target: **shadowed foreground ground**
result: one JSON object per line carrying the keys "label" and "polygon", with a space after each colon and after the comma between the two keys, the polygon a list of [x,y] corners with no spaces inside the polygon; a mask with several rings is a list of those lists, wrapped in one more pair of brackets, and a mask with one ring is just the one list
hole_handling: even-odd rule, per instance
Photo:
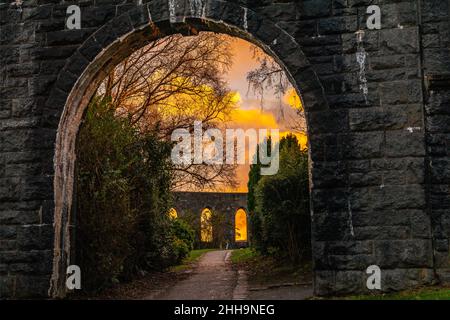
{"label": "shadowed foreground ground", "polygon": [[282,281],[274,279],[273,283],[263,285],[250,283],[245,270],[234,267],[230,260],[232,250],[215,250],[204,253],[197,262],[190,262],[168,272],[151,273],[128,283],[120,284],[95,296],[84,296],[72,297],[76,299],[104,299],[161,300],[214,300],[218,299],[231,300],[245,300],[249,299],[256,300],[275,299],[300,300],[312,297],[312,288],[310,284],[300,285],[287,285]]}
{"label": "shadowed foreground ground", "polygon": [[229,260],[231,251],[211,251],[203,255],[199,261],[198,266],[194,269],[189,277],[176,283],[157,296],[149,296],[148,299],[160,299],[179,300],[183,299],[192,300],[205,300],[228,299],[238,300],[249,299],[259,300],[260,299],[272,299],[276,300],[280,299],[295,300],[310,298],[312,295],[312,289],[310,285],[277,286],[277,285],[262,287],[253,287],[248,284],[245,272],[233,269]]}
{"label": "shadowed foreground ground", "polygon": [[156,299],[181,300],[179,299],[200,300],[206,300],[229,299],[233,299],[233,292],[236,286],[238,277],[236,272],[233,270],[228,262],[230,251],[212,251],[204,254],[196,267],[188,278],[177,283],[165,292],[155,297],[150,297]]}

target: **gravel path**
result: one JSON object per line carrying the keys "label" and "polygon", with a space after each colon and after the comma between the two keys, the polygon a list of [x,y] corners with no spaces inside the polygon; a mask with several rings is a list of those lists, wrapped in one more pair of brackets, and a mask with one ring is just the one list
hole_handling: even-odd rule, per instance
{"label": "gravel path", "polygon": [[228,260],[231,251],[221,250],[223,251],[215,251],[207,252],[200,260],[197,267],[193,271],[192,275],[188,278],[179,282],[165,292],[152,299],[164,300],[205,300],[232,299],[234,290],[237,284],[238,275],[236,271],[232,270]]}
{"label": "gravel path", "polygon": [[245,299],[258,300],[273,299],[300,300],[310,298],[313,294],[311,284],[300,285],[256,287],[250,286],[247,280],[247,276],[244,270],[237,271],[232,269],[229,259],[231,251],[222,250],[208,252],[201,257],[197,266],[186,279],[170,284],[158,292],[155,289],[154,294],[145,297],[145,299],[166,300],[247,300]]}

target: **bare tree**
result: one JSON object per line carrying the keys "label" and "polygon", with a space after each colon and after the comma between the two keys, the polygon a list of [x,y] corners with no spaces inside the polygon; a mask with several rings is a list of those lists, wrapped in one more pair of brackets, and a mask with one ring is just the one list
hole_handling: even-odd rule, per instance
{"label": "bare tree", "polygon": [[[112,70],[99,87],[97,94],[104,97],[109,97],[118,115],[129,119],[131,124],[143,132],[155,132],[160,139],[169,141],[173,130],[180,128],[193,129],[194,121],[202,121],[204,131],[212,126],[224,129],[235,104],[232,93],[223,77],[231,66],[232,61],[231,38],[212,33],[202,33],[192,37],[184,37],[180,35],[173,35],[155,41],[132,54]],[[187,166],[174,166],[175,177],[173,189],[213,189],[223,185],[235,186],[235,166],[227,165],[215,165],[194,164]]]}
{"label": "bare tree", "polygon": [[306,132],[306,127],[303,108],[301,102],[300,97],[296,96],[299,101],[299,106],[296,110],[296,116],[286,116],[283,106],[283,96],[290,90],[294,90],[288,79],[286,74],[282,67],[271,57],[264,53],[259,47],[254,46],[251,48],[254,58],[259,62],[259,66],[247,73],[248,90],[254,92],[260,99],[261,110],[264,110],[264,95],[267,90],[271,90],[278,96],[279,104],[279,120],[285,120],[291,129],[298,132]]}
{"label": "bare tree", "polygon": [[290,85],[289,81],[282,67],[272,58],[263,52],[259,47],[254,46],[250,49],[253,51],[253,56],[259,63],[259,67],[247,73],[247,81],[249,85],[249,89],[256,93],[260,97],[261,103],[261,109],[263,109],[264,98],[264,94],[267,89],[273,89],[274,93],[278,95],[281,105],[281,98],[286,92]]}

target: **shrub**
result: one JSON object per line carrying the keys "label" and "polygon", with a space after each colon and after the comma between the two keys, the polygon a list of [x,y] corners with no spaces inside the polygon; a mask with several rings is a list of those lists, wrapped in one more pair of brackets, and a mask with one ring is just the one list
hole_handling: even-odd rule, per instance
{"label": "shrub", "polygon": [[177,264],[181,263],[184,258],[188,255],[190,251],[189,246],[186,242],[176,237],[174,237],[172,241],[172,245],[175,259],[173,264]]}
{"label": "shrub", "polygon": [[172,221],[171,228],[171,232],[173,236],[182,241],[185,242],[189,250],[189,251],[193,249],[195,236],[195,233],[188,223],[183,220],[179,218],[177,219],[173,219]]}
{"label": "shrub", "polygon": [[172,244],[174,255],[175,260],[174,260],[173,264],[177,264],[181,263],[183,259],[187,256],[194,246],[195,233],[193,229],[184,221],[179,218],[177,219],[173,219],[171,223]]}
{"label": "shrub", "polygon": [[251,215],[253,236],[256,249],[265,254],[284,256],[290,259],[294,264],[310,257],[311,252],[310,231],[311,226],[309,208],[308,156],[306,151],[302,151],[295,136],[290,135],[280,140],[280,167],[277,175],[260,177],[254,189],[254,210]]}
{"label": "shrub", "polygon": [[76,190],[77,194],[76,213],[76,262],[83,269],[83,287],[89,291],[101,288],[113,282],[131,277],[140,269],[160,269],[177,260],[178,252],[174,252],[171,223],[166,214],[170,206],[170,186],[171,178],[170,155],[171,145],[161,141],[152,132],[143,134],[129,124],[129,119],[116,117],[115,110],[106,99],[94,99],[89,106],[84,122],[80,130],[77,149],[77,170]]}

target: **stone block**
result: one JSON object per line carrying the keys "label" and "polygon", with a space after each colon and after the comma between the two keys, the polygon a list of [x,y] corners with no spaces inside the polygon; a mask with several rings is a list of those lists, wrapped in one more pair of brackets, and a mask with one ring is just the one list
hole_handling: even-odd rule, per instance
{"label": "stone block", "polygon": [[376,264],[383,269],[408,268],[432,268],[433,264],[433,260],[431,240],[427,239],[420,240],[416,239],[414,240],[382,240],[374,242],[374,253],[376,257]]}
{"label": "stone block", "polygon": [[406,81],[396,81],[388,82],[380,84],[380,90],[381,104],[384,106],[399,104],[417,103],[422,101],[422,85],[420,80],[410,80]]}
{"label": "stone block", "polygon": [[8,240],[15,239],[17,235],[17,228],[16,226],[0,225],[0,240]]}
{"label": "stone block", "polygon": [[415,269],[412,268],[408,269],[398,269],[382,270],[382,274],[381,283],[382,291],[386,292],[404,290],[412,288],[419,286],[430,285],[433,283],[434,276],[433,275],[433,270],[428,268],[421,268]]}
{"label": "stone block", "polygon": [[424,142],[425,140],[423,131],[413,132],[406,130],[395,130],[391,131],[386,131],[386,143],[385,152],[388,157],[397,157],[420,156],[425,156],[425,147]]}
{"label": "stone block", "polygon": [[353,239],[353,228],[351,224],[351,216],[349,212],[345,212],[329,209],[329,212],[320,212],[314,211],[313,215],[316,228],[313,228],[312,236],[315,241],[345,241]]}
{"label": "stone block", "polygon": [[18,227],[17,234],[18,250],[51,250],[53,246],[53,242],[54,230],[52,225],[47,225],[42,224],[38,225],[27,225],[22,227]]}
{"label": "stone block", "polygon": [[39,212],[37,211],[31,211],[9,210],[2,210],[0,213],[0,225],[4,226],[7,225],[17,225],[34,224],[39,223]]}
{"label": "stone block", "polygon": [[333,187],[337,185],[345,185],[347,180],[346,169],[346,165],[343,161],[341,162],[316,162],[313,178],[313,185],[318,188]]}
{"label": "stone block", "polygon": [[80,47],[79,51],[87,60],[91,61],[100,53],[102,49],[102,45],[96,41],[95,37],[91,37]]}
{"label": "stone block", "polygon": [[434,158],[431,165],[431,172],[430,172],[432,183],[437,184],[450,184],[450,159],[446,158]]}
{"label": "stone block", "polygon": [[300,1],[298,9],[300,15],[300,19],[314,18],[330,16],[332,11],[331,2],[326,0],[305,0],[301,2]]}
{"label": "stone block", "polygon": [[264,18],[269,19],[276,23],[277,22],[282,21],[286,22],[287,21],[296,21],[297,17],[297,4],[293,2],[288,2],[284,3],[274,3],[270,5],[261,7],[254,9],[259,14]]}
{"label": "stone block", "polygon": [[344,154],[347,159],[364,159],[381,157],[383,153],[384,137],[384,133],[380,131],[375,131],[373,132],[363,132],[359,133],[344,134],[340,136],[340,140],[344,149]]}
{"label": "stone block", "polygon": [[427,131],[431,133],[450,132],[450,115],[436,114],[438,115],[431,115],[426,117],[426,123]]}
{"label": "stone block", "polygon": [[401,28],[412,27],[417,24],[417,3],[410,1],[402,1],[404,2],[392,3],[384,3],[380,6],[381,10],[382,18],[382,28]]}
{"label": "stone block", "polygon": [[319,20],[318,25],[318,32],[320,35],[329,34],[353,33],[357,31],[358,20],[356,15],[350,15],[346,16],[340,16],[322,19]]}
{"label": "stone block", "polygon": [[425,205],[425,193],[423,187],[419,185],[391,185],[389,186],[370,187],[362,188],[353,188],[350,193],[350,204],[353,211],[373,212],[379,210],[406,209],[422,209]]}
{"label": "stone block", "polygon": [[362,109],[353,109],[349,111],[349,126],[352,131],[374,131],[384,129],[396,129],[403,128],[407,124],[408,120],[406,112],[401,108],[391,108],[387,110],[380,108],[366,108]]}
{"label": "stone block", "polygon": [[[365,51],[369,53],[369,57],[373,52],[377,52],[379,50],[380,40],[380,34],[378,30],[371,30],[369,31],[365,30],[362,45]],[[345,33],[341,35],[341,44],[343,52],[347,54],[356,53],[358,46],[357,37],[355,33]]]}
{"label": "stone block", "polygon": [[366,212],[354,209],[352,213],[352,223],[354,228],[365,227],[379,227],[386,226],[395,227],[393,226],[402,227],[410,227],[411,223],[411,218],[410,209],[406,210],[394,210],[390,209],[386,210],[366,211]]}
{"label": "stone block", "polygon": [[82,19],[81,24],[82,28],[91,28],[98,27],[106,23],[115,17],[116,13],[116,6],[114,5],[103,4],[102,6],[90,6],[82,7],[81,13]]}
{"label": "stone block", "polygon": [[136,7],[132,10],[128,12],[129,17],[132,24],[134,28],[142,27],[143,26],[147,24],[151,21],[150,19],[148,7],[147,5],[143,5],[141,6],[133,6]]}
{"label": "stone block", "polygon": [[386,53],[395,54],[400,54],[419,53],[419,35],[417,27],[410,27],[408,28],[404,28],[384,29],[380,30],[380,50]]}
{"label": "stone block", "polygon": [[88,66],[89,62],[80,52],[76,52],[70,59],[68,65],[66,66],[66,70],[73,74],[76,77],[80,76],[87,66]]}
{"label": "stone block", "polygon": [[49,287],[50,279],[50,275],[38,275],[34,276],[30,275],[17,275],[16,278],[16,283],[15,298],[43,297],[47,296]]}
{"label": "stone block", "polygon": [[12,298],[14,294],[15,289],[14,287],[15,281],[15,277],[13,276],[4,275],[0,275],[0,297],[5,298]]}
{"label": "stone block", "polygon": [[347,110],[335,110],[331,111],[322,111],[314,112],[310,113],[309,118],[309,122],[310,134],[325,133],[339,133],[348,131],[348,114]]}

